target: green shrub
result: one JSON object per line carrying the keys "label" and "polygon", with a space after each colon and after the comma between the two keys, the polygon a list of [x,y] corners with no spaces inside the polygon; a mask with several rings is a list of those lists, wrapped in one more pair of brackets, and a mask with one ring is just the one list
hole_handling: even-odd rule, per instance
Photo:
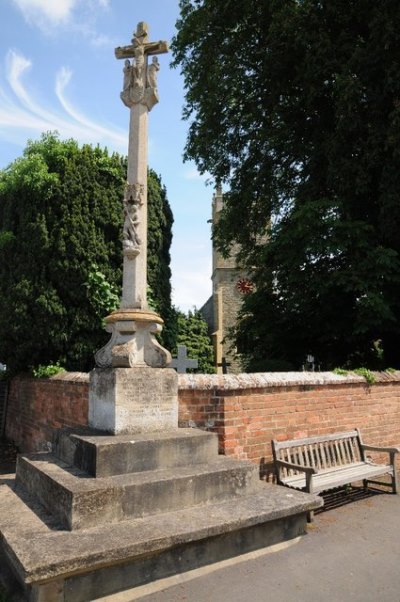
{"label": "green shrub", "polygon": [[65,368],[64,368],[57,362],[56,364],[40,365],[36,368],[32,369],[32,373],[35,378],[48,378],[55,375],[60,373],[65,372]]}

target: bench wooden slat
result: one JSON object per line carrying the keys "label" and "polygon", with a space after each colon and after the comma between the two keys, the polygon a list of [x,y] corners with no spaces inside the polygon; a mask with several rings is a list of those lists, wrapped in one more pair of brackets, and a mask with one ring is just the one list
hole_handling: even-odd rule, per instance
{"label": "bench wooden slat", "polygon": [[320,450],[321,461],[321,465],[322,469],[326,469],[327,467],[327,462],[324,447],[321,441],[318,445]]}
{"label": "bench wooden slat", "polygon": [[[317,493],[338,487],[345,484],[387,474],[392,475],[394,471],[390,465],[366,465],[361,463],[356,466],[352,466],[334,471],[328,471],[324,473],[319,473],[313,476],[313,491]],[[298,474],[283,480],[283,484],[299,489],[304,489],[306,485],[305,475]]]}
{"label": "bench wooden slat", "polygon": [[311,445],[315,443],[319,443],[321,441],[325,442],[343,439],[347,439],[350,437],[357,437],[359,433],[355,430],[333,434],[329,434],[321,436],[317,436],[308,438],[297,439],[281,441],[275,441],[276,450],[283,448],[296,446],[301,445]]}
{"label": "bench wooden slat", "polygon": [[[391,476],[391,484],[393,492],[397,492],[395,464],[395,454],[400,451],[396,448],[385,448],[363,445],[358,429],[350,431],[302,439],[272,442],[273,454],[277,470],[278,482],[288,486],[315,492],[319,492],[337,487],[349,483],[362,480],[367,484],[369,478],[386,474]],[[375,464],[365,459],[364,449],[368,450],[388,453],[390,458],[389,464]],[[292,466],[285,466],[279,463],[281,461],[288,462]]]}
{"label": "bench wooden slat", "polygon": [[338,443],[341,454],[341,459],[342,463],[345,463],[345,452],[343,440],[339,440],[339,442]]}

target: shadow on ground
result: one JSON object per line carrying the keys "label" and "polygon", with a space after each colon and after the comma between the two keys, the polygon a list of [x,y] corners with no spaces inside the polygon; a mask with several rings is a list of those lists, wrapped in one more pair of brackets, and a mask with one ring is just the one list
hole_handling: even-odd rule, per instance
{"label": "shadow on ground", "polygon": [[382,487],[382,489],[377,487],[365,489],[361,485],[360,487],[354,486],[347,486],[342,488],[324,493],[322,496],[324,500],[324,506],[321,508],[315,511],[315,514],[324,514],[334,509],[339,508],[348,504],[352,504],[358,501],[369,499],[379,495],[386,494],[388,493],[387,488]]}

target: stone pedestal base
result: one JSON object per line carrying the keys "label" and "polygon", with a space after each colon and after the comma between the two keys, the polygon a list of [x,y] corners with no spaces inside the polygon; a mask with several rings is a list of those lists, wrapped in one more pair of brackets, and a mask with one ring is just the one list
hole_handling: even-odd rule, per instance
{"label": "stone pedestal base", "polygon": [[94,369],[90,374],[89,401],[89,426],[113,434],[158,431],[165,431],[177,428],[178,424],[178,380],[177,373],[172,369],[158,369],[146,367],[140,368],[122,368]]}
{"label": "stone pedestal base", "polygon": [[107,332],[111,332],[111,340],[95,354],[96,365],[101,368],[116,367],[131,367],[150,366],[154,368],[163,368],[171,362],[171,354],[159,344],[154,335],[162,331],[163,319],[155,312],[140,310],[127,310],[121,309],[114,312],[105,319]]}

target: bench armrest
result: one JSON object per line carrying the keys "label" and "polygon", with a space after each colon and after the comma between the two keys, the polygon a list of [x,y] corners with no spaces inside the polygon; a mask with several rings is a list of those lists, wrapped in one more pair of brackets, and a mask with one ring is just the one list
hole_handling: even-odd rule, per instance
{"label": "bench armrest", "polygon": [[274,461],[278,468],[283,467],[301,471],[311,475],[313,474],[317,474],[318,471],[315,468],[296,464],[285,461],[279,460],[278,459]]}
{"label": "bench armrest", "polygon": [[382,447],[364,444],[361,444],[361,446],[364,450],[368,451],[385,452],[391,454],[395,454],[400,452],[400,448],[396,447]]}

